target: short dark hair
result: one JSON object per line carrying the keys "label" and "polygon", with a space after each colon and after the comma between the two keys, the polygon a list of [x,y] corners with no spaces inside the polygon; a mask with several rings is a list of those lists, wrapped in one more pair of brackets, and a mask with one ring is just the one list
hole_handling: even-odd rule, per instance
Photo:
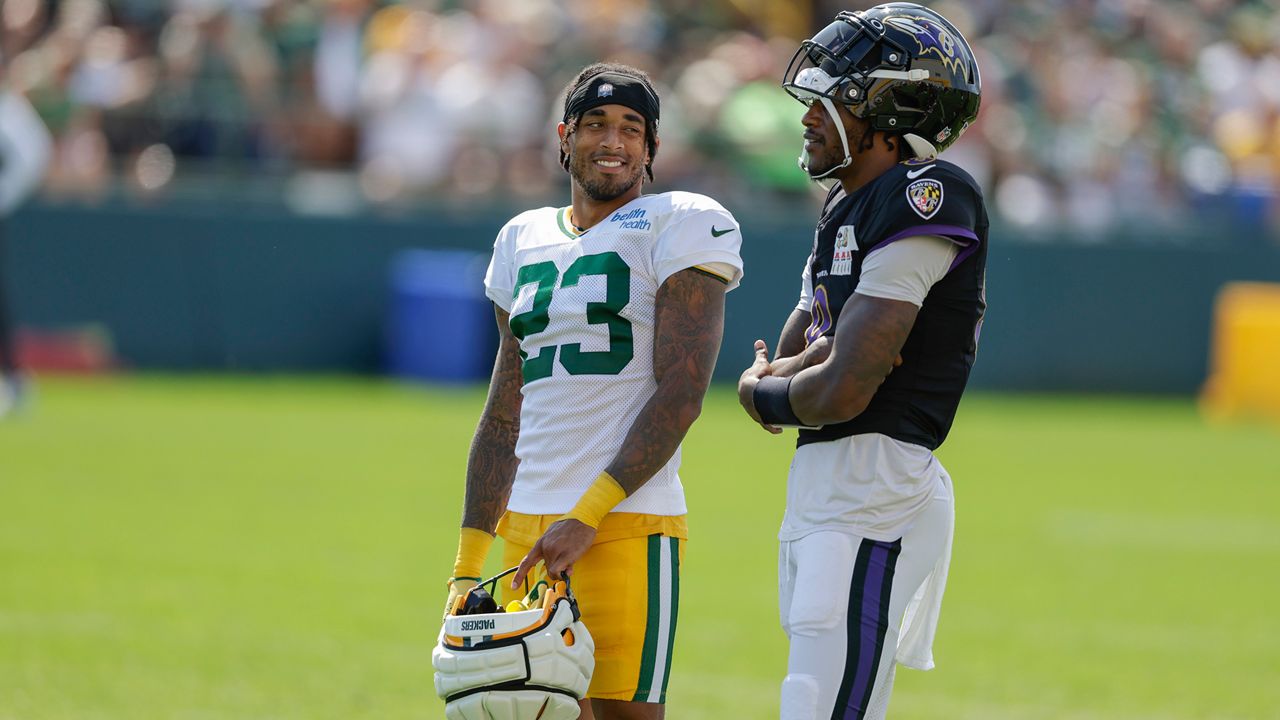
{"label": "short dark hair", "polygon": [[[564,95],[567,112],[568,101],[579,87],[600,73],[609,72],[634,78],[645,86],[656,96],[651,79],[644,71],[625,64],[603,62],[589,65],[579,72],[566,88]],[[657,153],[657,121],[645,117],[645,143],[650,158],[645,168],[650,183],[654,180],[652,165]],[[565,117],[565,122],[567,126],[566,137],[576,130],[579,115]],[[559,154],[560,164],[567,172],[569,169],[569,156],[561,149]]]}

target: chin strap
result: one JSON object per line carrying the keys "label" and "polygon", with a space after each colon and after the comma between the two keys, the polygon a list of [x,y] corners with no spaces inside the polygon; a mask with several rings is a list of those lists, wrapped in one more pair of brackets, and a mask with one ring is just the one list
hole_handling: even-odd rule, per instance
{"label": "chin strap", "polygon": [[798,165],[811,179],[816,180],[824,178],[839,170],[848,166],[853,162],[844,125],[832,101],[824,96],[818,98],[831,116],[840,138],[844,155],[843,161],[839,164],[834,166],[825,172],[816,175],[811,172],[805,162],[805,155],[803,151],[798,158]]}
{"label": "chin strap", "polygon": [[[837,171],[848,166],[852,163],[852,157],[844,125],[832,101],[824,96],[818,99],[827,110],[833,120],[841,141],[844,157],[843,161],[820,174],[812,174],[805,162],[805,155],[803,151],[797,159],[799,167],[806,172],[813,181],[825,178]],[[931,160],[937,157],[938,152],[935,146],[921,136],[911,133],[905,133],[900,137],[905,141],[915,157],[922,160]]]}

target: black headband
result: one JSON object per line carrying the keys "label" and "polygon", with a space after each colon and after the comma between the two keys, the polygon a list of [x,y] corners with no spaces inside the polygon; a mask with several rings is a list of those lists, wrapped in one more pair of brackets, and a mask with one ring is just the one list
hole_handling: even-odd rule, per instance
{"label": "black headband", "polygon": [[657,96],[642,80],[629,76],[611,72],[603,72],[593,76],[566,98],[564,117],[565,123],[573,116],[580,116],[587,111],[600,106],[610,104],[617,104],[633,109],[655,126],[659,118],[659,101]]}

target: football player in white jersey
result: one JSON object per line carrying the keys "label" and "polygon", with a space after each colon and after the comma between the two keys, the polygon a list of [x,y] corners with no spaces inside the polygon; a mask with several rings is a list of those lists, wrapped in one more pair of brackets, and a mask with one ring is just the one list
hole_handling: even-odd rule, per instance
{"label": "football player in white jersey", "polygon": [[801,301],[782,330],[777,358],[768,361],[763,341],[756,341],[756,361],[739,380],[740,401],[753,418],[774,431],[782,424],[802,427],[787,482],[787,505],[779,533],[779,613],[790,643],[787,674],[780,689],[782,720],[879,720],[885,716],[897,663],[924,670],[932,666],[931,644],[949,563],[954,503],[950,477],[932,453],[947,437],[973,363],[984,309],[988,221],[980,189],[967,172],[937,156],[975,120],[980,101],[980,78],[972,50],[957,29],[938,13],[913,3],[896,2],[842,14],[797,50],[782,87],[807,106],[801,167],[814,179],[833,178],[802,276]]}
{"label": "football player in white jersey", "polygon": [[740,229],[733,216],[710,197],[682,192],[643,195],[658,147],[659,100],[645,73],[625,65],[597,64],[585,68],[569,85],[558,136],[562,164],[572,177],[570,205],[531,210],[515,217],[499,232],[485,282],[502,337],[488,396],[470,451],[459,551],[450,583],[450,601],[475,584],[495,533],[504,539],[503,567],[519,564],[505,603],[540,564],[553,579],[569,573],[586,624],[595,640],[595,671],[580,717],[601,720],[662,718],[678,613],[680,561],[687,534],[683,491],[678,473],[681,441],[699,414],[721,342],[725,296],[741,280]]}

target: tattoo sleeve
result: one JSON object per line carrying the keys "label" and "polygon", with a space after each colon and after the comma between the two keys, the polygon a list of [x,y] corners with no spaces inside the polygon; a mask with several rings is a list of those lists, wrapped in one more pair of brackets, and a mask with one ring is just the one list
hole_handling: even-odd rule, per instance
{"label": "tattoo sleeve", "polygon": [[790,400],[795,414],[808,425],[821,425],[847,421],[858,415],[866,408],[879,386],[893,369],[894,360],[900,352],[914,324],[919,308],[909,302],[873,297],[855,293],[842,309],[836,326],[835,341],[830,356],[822,363],[806,369],[795,375],[790,388]]}
{"label": "tattoo sleeve", "polygon": [[510,332],[507,313],[495,306],[495,315],[501,338],[486,402],[470,448],[466,473],[466,486],[462,526],[474,528],[493,533],[508,502],[518,462],[514,453],[520,425],[522,374],[518,340]]}
{"label": "tattoo sleeve", "polygon": [[636,417],[618,453],[606,469],[630,496],[668,462],[700,413],[704,396],[711,379],[722,338],[726,289],[723,282],[690,268],[671,276],[659,289],[656,300],[656,322],[654,344],[654,362],[655,392]]}

